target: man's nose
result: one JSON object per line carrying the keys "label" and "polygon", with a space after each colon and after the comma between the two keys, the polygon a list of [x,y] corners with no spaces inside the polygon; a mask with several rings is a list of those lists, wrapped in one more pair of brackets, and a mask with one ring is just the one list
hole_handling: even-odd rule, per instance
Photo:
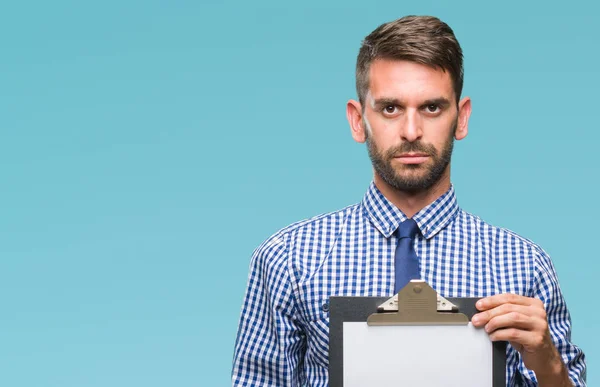
{"label": "man's nose", "polygon": [[422,124],[420,116],[416,110],[410,110],[406,113],[404,125],[402,126],[401,133],[402,139],[408,142],[414,142],[422,137]]}

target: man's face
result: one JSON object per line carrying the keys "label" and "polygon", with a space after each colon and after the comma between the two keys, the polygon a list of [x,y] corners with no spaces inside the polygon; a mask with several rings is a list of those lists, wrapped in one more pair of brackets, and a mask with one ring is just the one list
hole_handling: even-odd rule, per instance
{"label": "man's face", "polygon": [[384,182],[397,190],[414,193],[427,190],[443,178],[449,178],[449,167],[458,120],[458,110],[452,82],[449,73],[411,62],[386,60],[377,60],[372,63],[370,70],[370,89],[366,99],[362,117],[369,154],[375,171]]}

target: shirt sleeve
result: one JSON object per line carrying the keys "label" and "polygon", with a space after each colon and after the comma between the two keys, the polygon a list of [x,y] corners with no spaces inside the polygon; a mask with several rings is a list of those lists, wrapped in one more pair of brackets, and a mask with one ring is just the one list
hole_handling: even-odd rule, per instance
{"label": "shirt sleeve", "polygon": [[[571,317],[561,291],[555,269],[550,257],[540,248],[537,252],[534,282],[532,288],[533,296],[543,301],[547,315],[549,328],[552,339],[568,371],[570,379],[575,387],[586,386],[586,365],[585,356],[582,350],[571,342],[571,332],[572,326]],[[522,361],[519,361],[519,370],[526,386],[538,386],[534,373],[526,368]]]}
{"label": "shirt sleeve", "polygon": [[301,362],[305,345],[305,337],[298,320],[298,311],[288,269],[287,250],[282,237],[273,236],[256,249],[251,259],[248,283],[242,307],[234,353],[232,376],[233,386],[298,386],[302,384]]}

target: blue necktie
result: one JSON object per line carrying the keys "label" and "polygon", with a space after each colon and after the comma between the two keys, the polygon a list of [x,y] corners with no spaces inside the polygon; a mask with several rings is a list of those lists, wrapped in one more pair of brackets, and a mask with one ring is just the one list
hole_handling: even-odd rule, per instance
{"label": "blue necktie", "polygon": [[413,219],[408,219],[399,225],[396,234],[399,239],[395,254],[395,286],[394,294],[396,294],[412,279],[420,279],[419,260],[414,249],[414,238],[419,231],[418,225],[416,223]]}

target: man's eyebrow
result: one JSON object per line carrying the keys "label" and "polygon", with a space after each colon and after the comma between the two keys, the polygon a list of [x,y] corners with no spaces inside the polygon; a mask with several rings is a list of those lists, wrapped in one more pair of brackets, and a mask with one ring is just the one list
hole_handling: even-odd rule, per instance
{"label": "man's eyebrow", "polygon": [[423,102],[421,106],[425,107],[426,106],[433,105],[437,105],[441,107],[446,107],[450,105],[450,101],[447,98],[443,97],[437,97],[439,98],[430,99]]}
{"label": "man's eyebrow", "polygon": [[381,98],[379,99],[374,100],[373,105],[374,106],[401,105],[401,101],[395,98]]}

